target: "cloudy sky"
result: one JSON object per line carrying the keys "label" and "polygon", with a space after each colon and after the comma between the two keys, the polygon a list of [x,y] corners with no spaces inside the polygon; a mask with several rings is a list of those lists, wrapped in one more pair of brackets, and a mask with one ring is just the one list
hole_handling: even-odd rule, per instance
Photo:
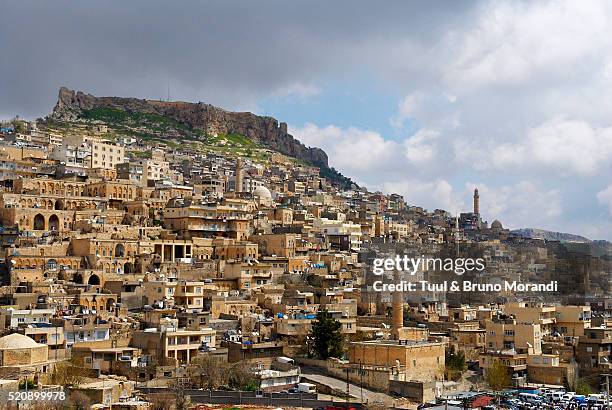
{"label": "cloudy sky", "polygon": [[612,3],[608,1],[440,1],[436,2],[294,1],[191,1],[159,3],[155,1],[35,2],[27,1],[4,1],[0,18],[0,119],[20,115],[29,119],[50,112],[61,85],[102,95],[166,98],[169,84],[171,99],[208,102],[233,110],[248,110],[287,121],[294,135],[308,145],[325,148],[333,166],[368,188],[403,194],[409,203],[432,209],[469,210],[473,187],[479,186],[483,218],[499,219],[508,227],[535,227],[582,234],[592,238],[612,239]]}

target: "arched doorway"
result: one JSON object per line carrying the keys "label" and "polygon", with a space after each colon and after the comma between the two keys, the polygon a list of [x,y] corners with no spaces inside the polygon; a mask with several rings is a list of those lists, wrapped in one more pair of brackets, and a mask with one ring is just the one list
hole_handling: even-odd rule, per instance
{"label": "arched doorway", "polygon": [[82,274],[78,273],[75,273],[73,276],[73,282],[79,284],[83,284],[83,278]]}
{"label": "arched doorway", "polygon": [[53,214],[49,219],[49,230],[52,231],[59,231],[60,227],[60,224],[59,219],[57,215]]}
{"label": "arched doorway", "polygon": [[115,256],[118,257],[124,257],[125,255],[125,249],[123,245],[121,244],[117,244],[115,250]]}
{"label": "arched doorway", "polygon": [[34,230],[45,230],[45,220],[43,215],[41,214],[37,214],[34,218],[34,225],[33,223]]}
{"label": "arched doorway", "polygon": [[97,274],[93,274],[89,277],[88,282],[88,284],[91,285],[100,285],[100,279]]}
{"label": "arched doorway", "polygon": [[133,264],[129,262],[128,262],[124,264],[124,273],[127,274],[135,273],[135,268]]}

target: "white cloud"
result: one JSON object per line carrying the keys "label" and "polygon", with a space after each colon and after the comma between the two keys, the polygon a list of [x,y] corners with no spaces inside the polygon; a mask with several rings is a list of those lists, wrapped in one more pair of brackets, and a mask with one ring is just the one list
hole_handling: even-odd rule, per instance
{"label": "white cloud", "polygon": [[313,84],[307,84],[299,82],[296,82],[278,89],[272,93],[272,97],[279,98],[290,98],[288,97],[306,98],[316,96],[322,92],[321,88]]}
{"label": "white cloud", "polygon": [[415,164],[422,164],[430,162],[434,160],[437,152],[435,141],[439,135],[439,132],[435,130],[425,129],[421,129],[413,135],[405,140],[404,141],[405,155],[408,160]]}
{"label": "white cloud", "polygon": [[[404,160],[376,168],[365,158],[356,156],[365,165],[359,169],[347,168],[347,173],[354,169],[359,177],[374,187],[404,194],[410,203],[431,208],[456,209],[458,204],[471,206],[471,191],[460,188],[468,181],[478,180],[481,191],[483,213],[491,220],[497,218],[510,227],[539,227],[547,229],[597,232],[593,227],[611,224],[591,212],[577,213],[585,197],[594,198],[602,182],[609,174],[612,161],[612,101],[608,96],[612,91],[612,25],[612,3],[601,1],[548,0],[543,2],[502,2],[484,0],[463,24],[454,24],[445,31],[420,38],[402,37],[382,45],[374,39],[368,43],[374,56],[370,61],[386,63],[376,69],[403,92],[395,112],[389,114],[390,123],[397,133],[408,130],[412,133],[398,142],[385,140],[377,132],[371,149],[373,157],[389,161],[398,160],[392,151],[400,148]],[[607,191],[597,194],[598,201],[608,207],[608,195]],[[333,161],[337,151],[331,151],[329,159]],[[579,186],[582,195],[575,195]]]}
{"label": "white cloud", "polygon": [[400,152],[397,142],[386,140],[378,133],[354,128],[343,128],[333,125],[320,127],[308,122],[304,127],[298,128],[291,127],[288,131],[306,145],[321,147],[328,153],[330,164],[350,176],[352,175],[359,178],[365,173],[386,168],[395,163]]}
{"label": "white cloud", "polygon": [[509,168],[513,166],[523,166],[536,169],[542,166],[559,170],[566,174],[591,175],[600,170],[612,159],[612,127],[602,128],[595,128],[585,121],[571,121],[560,119],[555,119],[528,130],[524,139],[518,144],[508,143],[500,145],[493,150],[491,158],[493,165],[499,168]]}
{"label": "white cloud", "polygon": [[549,229],[556,229],[555,224],[556,219],[563,213],[562,201],[559,191],[555,189],[545,189],[530,181],[523,180],[512,184],[493,186],[483,183],[466,183],[464,195],[471,197],[475,187],[479,188],[481,212],[483,218],[491,222],[495,219],[500,220],[506,227],[513,228],[529,227]]}
{"label": "white cloud", "polygon": [[419,115],[419,108],[423,98],[423,94],[419,92],[415,92],[406,96],[399,101],[398,106],[398,112],[396,116],[391,119],[391,123],[395,128],[399,128],[403,127],[405,121],[411,118],[413,118]]}
{"label": "white cloud", "polygon": [[447,73],[447,80],[462,87],[471,87],[489,85],[518,85],[532,82],[543,77],[565,79],[581,67],[572,65],[577,62],[588,63],[591,58],[597,58],[602,49],[609,49],[612,43],[609,33],[610,25],[610,6],[604,1],[553,1],[539,2],[486,2],[481,9],[477,20],[471,29],[458,35],[457,50]]}
{"label": "white cloud", "polygon": [[408,204],[424,207],[431,210],[438,208],[446,210],[453,213],[464,208],[464,204],[460,199],[450,183],[446,180],[442,179],[438,179],[433,181],[423,181],[410,179],[393,182],[387,182],[382,185],[383,192],[396,193],[402,195]]}
{"label": "white cloud", "polygon": [[599,203],[607,207],[610,214],[611,216],[612,214],[612,185],[609,185],[608,187],[598,192],[596,196]]}

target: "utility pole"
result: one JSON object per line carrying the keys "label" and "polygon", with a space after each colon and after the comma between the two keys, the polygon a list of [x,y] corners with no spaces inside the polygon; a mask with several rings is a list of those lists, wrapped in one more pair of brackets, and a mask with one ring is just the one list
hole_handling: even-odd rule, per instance
{"label": "utility pole", "polygon": [[606,410],[610,410],[610,385],[609,380],[610,374],[604,374],[606,381],[605,386],[606,384]]}
{"label": "utility pole", "polygon": [[58,326],[55,326],[55,362],[57,362],[58,346]]}
{"label": "utility pole", "polygon": [[364,372],[362,366],[361,360],[359,360],[359,366],[360,384],[360,396],[361,404],[363,407],[363,376]]}
{"label": "utility pole", "polygon": [[346,404],[347,410],[349,407],[349,403],[350,393],[349,395],[350,390],[349,373],[349,367],[347,367],[346,370],[346,374],[347,380],[346,378],[347,383],[346,388]]}

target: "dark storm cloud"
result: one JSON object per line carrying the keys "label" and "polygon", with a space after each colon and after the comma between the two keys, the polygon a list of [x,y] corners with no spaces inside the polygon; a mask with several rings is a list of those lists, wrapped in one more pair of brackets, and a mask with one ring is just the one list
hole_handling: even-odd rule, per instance
{"label": "dark storm cloud", "polygon": [[54,104],[58,88],[62,85],[100,95],[115,95],[154,98],[166,97],[168,83],[174,99],[212,102],[233,109],[253,109],[258,99],[297,84],[310,84],[322,77],[330,78],[355,69],[355,65],[368,65],[382,57],[373,52],[377,44],[390,43],[402,38],[428,40],[444,31],[444,27],[468,13],[459,2],[387,2],[383,4],[353,1],[332,2],[322,1],[295,2],[277,1],[189,1],[177,2],[137,1],[69,2],[4,1],[0,14],[0,116],[19,114],[28,117],[48,113]]}

